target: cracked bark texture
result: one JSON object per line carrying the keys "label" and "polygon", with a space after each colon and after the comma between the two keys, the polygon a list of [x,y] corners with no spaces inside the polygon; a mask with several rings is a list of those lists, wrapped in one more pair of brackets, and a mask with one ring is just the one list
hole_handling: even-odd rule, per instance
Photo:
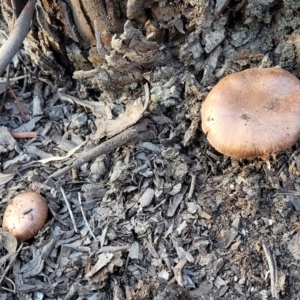
{"label": "cracked bark texture", "polygon": [[[86,97],[91,89],[101,91],[103,99],[116,101],[125,94],[133,95],[142,91],[142,84],[151,76],[154,81],[157,76],[161,77],[166,75],[175,76],[171,85],[178,83],[182,79],[177,74],[181,67],[178,63],[179,44],[183,42],[188,33],[196,29],[203,22],[208,5],[203,1],[192,2],[143,0],[118,1],[114,0],[64,0],[40,0],[36,8],[36,25],[31,34],[25,41],[25,48],[34,63],[58,82],[65,83],[71,78],[77,81],[78,92],[82,97]],[[170,92],[176,100],[182,91],[182,87]],[[159,74],[149,73],[157,68],[164,68],[169,67]],[[169,68],[174,61],[174,67]]]}
{"label": "cracked bark texture", "polygon": [[[65,84],[75,79],[79,96],[85,99],[93,91],[101,92],[101,100],[109,102],[122,103],[141,95],[143,82],[150,82],[152,103],[166,108],[176,105],[181,99],[186,83],[196,80],[203,87],[210,86],[227,74],[251,67],[266,66],[279,64],[289,70],[293,70],[294,64],[291,59],[292,51],[291,41],[286,41],[286,36],[300,28],[298,14],[300,5],[298,1],[257,0],[251,1],[219,0],[214,1],[200,0],[129,0],[125,1],[109,0],[39,0],[36,9],[36,24],[25,42],[25,49],[33,62],[58,83]],[[3,1],[1,7],[4,12],[9,10],[9,1]]]}

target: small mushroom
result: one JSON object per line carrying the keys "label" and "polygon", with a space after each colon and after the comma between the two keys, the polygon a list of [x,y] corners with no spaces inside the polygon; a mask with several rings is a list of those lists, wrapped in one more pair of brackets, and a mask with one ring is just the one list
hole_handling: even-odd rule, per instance
{"label": "small mushroom", "polygon": [[300,82],[294,75],[280,68],[268,68],[264,69],[251,69],[232,74],[224,78],[211,90],[203,104],[202,109],[202,128],[212,146],[218,151],[228,156],[236,158],[244,158],[261,157],[267,160],[270,155],[290,147],[295,144],[300,137]]}
{"label": "small mushroom", "polygon": [[26,192],[18,195],[10,201],[4,213],[3,220],[2,228],[7,231],[11,232],[15,236],[18,241],[24,241],[30,239],[36,235],[45,223],[48,215],[48,206],[46,200],[42,196],[35,192]]}

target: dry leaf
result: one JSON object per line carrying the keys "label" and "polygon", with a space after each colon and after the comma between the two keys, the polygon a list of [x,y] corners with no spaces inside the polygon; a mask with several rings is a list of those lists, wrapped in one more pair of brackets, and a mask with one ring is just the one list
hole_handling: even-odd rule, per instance
{"label": "dry leaf", "polygon": [[92,268],[85,276],[86,278],[90,278],[91,277],[97,272],[105,266],[109,264],[109,263],[113,257],[113,254],[111,253],[101,253],[98,258],[98,260],[97,262]]}
{"label": "dry leaf", "polygon": [[6,174],[0,173],[0,186],[3,185],[11,180],[15,175],[15,173],[10,173]]}
{"label": "dry leaf", "polygon": [[88,100],[82,100],[72,96],[66,94],[60,93],[59,94],[61,100],[67,101],[73,104],[76,103],[76,104],[84,107],[90,109],[93,114],[97,117],[101,118],[110,119],[112,116],[109,106],[103,103],[103,102]]}
{"label": "dry leaf", "polygon": [[15,237],[9,232],[4,231],[0,231],[0,248],[5,248],[8,253],[9,254],[4,255],[0,260],[0,266],[5,263],[7,259],[8,259],[16,252],[17,246],[17,241]]}
{"label": "dry leaf", "polygon": [[43,116],[37,116],[39,117],[34,117],[29,121],[23,124],[19,127],[11,131],[16,133],[25,132],[30,132],[35,128],[36,124],[42,117]]}
{"label": "dry leaf", "polygon": [[138,202],[140,203],[140,207],[146,207],[150,205],[154,197],[154,190],[150,188],[147,188],[143,193],[139,199]]}
{"label": "dry leaf", "polygon": [[6,153],[6,152],[14,150],[16,146],[16,142],[14,138],[12,136],[7,127],[1,126],[0,127],[0,133],[1,131],[0,140],[0,153]]}
{"label": "dry leaf", "polygon": [[97,140],[105,137],[109,138],[123,131],[131,126],[140,120],[147,107],[147,105],[144,106],[140,98],[135,101],[135,102],[128,104],[124,113],[114,120],[101,120],[98,124],[98,129],[94,135],[93,139]]}

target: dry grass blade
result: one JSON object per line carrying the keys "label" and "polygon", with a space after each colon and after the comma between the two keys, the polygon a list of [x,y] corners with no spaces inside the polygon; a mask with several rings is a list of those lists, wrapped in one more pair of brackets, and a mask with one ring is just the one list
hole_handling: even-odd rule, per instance
{"label": "dry grass blade", "polygon": [[22,76],[11,78],[10,77],[8,82],[8,79],[6,78],[2,78],[1,76],[0,81],[0,94],[1,94],[7,89],[8,83],[12,84],[13,83],[21,79],[23,79],[27,77],[28,77],[28,75],[24,75]]}
{"label": "dry grass blade", "polygon": [[71,206],[65,194],[63,189],[61,187],[60,189],[63,196],[63,198],[67,206],[72,222],[73,224],[74,230],[77,234],[78,231],[75,219],[72,211]]}
{"label": "dry grass blade", "polygon": [[28,164],[25,165],[27,166],[36,163],[40,163],[44,164],[55,161],[59,161],[64,160],[69,158],[78,150],[84,145],[87,143],[85,142],[83,142],[83,143],[75,147],[69,151],[66,155],[62,156],[55,156],[46,158],[36,161],[31,162]]}
{"label": "dry grass blade", "polygon": [[15,173],[6,174],[0,173],[0,186],[3,185],[11,180],[12,180],[15,175]]}
{"label": "dry grass blade", "polygon": [[90,227],[88,222],[86,218],[83,210],[81,200],[81,196],[79,192],[78,194],[78,199],[82,215],[85,223],[91,235],[94,239],[96,242],[97,240],[97,239]]}

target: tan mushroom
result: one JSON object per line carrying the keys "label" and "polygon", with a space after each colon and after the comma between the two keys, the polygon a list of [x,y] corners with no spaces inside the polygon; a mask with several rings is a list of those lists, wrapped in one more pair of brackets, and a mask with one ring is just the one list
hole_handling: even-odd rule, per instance
{"label": "tan mushroom", "polygon": [[3,220],[2,228],[7,231],[11,232],[19,241],[24,241],[29,239],[35,236],[44,225],[46,221],[48,214],[48,208],[46,200],[42,196],[37,193],[33,192],[27,192],[18,195],[9,202],[6,209],[4,213]]}
{"label": "tan mushroom", "polygon": [[294,75],[280,68],[267,68],[265,69],[251,69],[232,74],[224,78],[211,90],[203,104],[201,113],[202,117],[202,128],[212,146],[218,151],[228,156],[236,158],[241,158],[262,157],[266,159],[272,154],[290,147],[295,144],[300,137],[300,82]]}

